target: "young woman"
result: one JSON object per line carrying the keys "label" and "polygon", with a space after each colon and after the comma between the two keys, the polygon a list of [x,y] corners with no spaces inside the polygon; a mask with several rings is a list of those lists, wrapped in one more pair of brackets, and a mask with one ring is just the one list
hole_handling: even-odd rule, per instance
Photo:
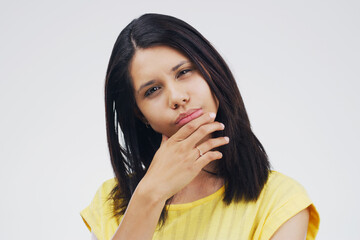
{"label": "young woman", "polygon": [[291,178],[270,169],[268,158],[262,145],[252,132],[244,104],[231,71],[220,55],[200,33],[188,24],[174,17],[157,14],[146,14],[131,22],[120,34],[115,44],[108,67],[105,86],[106,123],[110,155],[115,177],[103,183],[89,206],[80,213],[94,239],[142,239],[183,239],[224,239],[228,240],[239,239],[315,239],[319,225],[319,215],[303,187]]}

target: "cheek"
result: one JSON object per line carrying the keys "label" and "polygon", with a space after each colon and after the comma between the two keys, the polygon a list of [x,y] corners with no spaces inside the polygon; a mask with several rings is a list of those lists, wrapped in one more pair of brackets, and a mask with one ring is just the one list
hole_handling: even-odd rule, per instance
{"label": "cheek", "polygon": [[158,104],[143,104],[145,105],[140,105],[139,108],[143,116],[149,123],[154,130],[158,132],[162,132],[161,127],[164,126],[165,122],[164,112]]}
{"label": "cheek", "polygon": [[213,100],[215,102],[216,110],[218,110],[219,105],[219,101],[217,97],[216,98],[215,94],[212,94]]}
{"label": "cheek", "polygon": [[196,87],[191,88],[194,90],[195,90],[193,94],[200,94],[201,97],[206,100],[207,104],[211,105],[211,107],[216,109],[217,111],[219,104],[219,102],[216,96],[212,92],[206,80],[202,79],[202,81],[199,81]]}

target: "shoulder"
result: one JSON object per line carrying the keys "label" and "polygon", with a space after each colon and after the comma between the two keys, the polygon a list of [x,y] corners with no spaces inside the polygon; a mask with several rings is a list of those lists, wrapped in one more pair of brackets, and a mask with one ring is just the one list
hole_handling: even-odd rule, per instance
{"label": "shoulder", "polygon": [[276,171],[271,171],[268,180],[263,189],[259,197],[259,200],[261,205],[261,209],[268,214],[273,214],[280,211],[286,211],[290,212],[294,215],[298,212],[304,209],[308,206],[312,204],[312,202],[307,193],[304,187],[297,181],[292,178],[281,173]]}
{"label": "shoulder", "polygon": [[291,218],[303,210],[308,209],[310,216],[308,232],[308,239],[313,239],[311,236],[315,237],[317,233],[319,225],[319,215],[313,203],[304,187],[299,182],[288,176],[276,171],[271,171],[268,180],[261,193],[258,200],[260,205],[259,208],[263,223],[262,232],[266,237],[270,238],[273,233],[283,224]]}
{"label": "shoulder", "polygon": [[116,178],[113,178],[109,179],[103,182],[98,189],[99,194],[106,195],[108,195],[116,185],[117,183]]}
{"label": "shoulder", "polygon": [[[88,229],[94,233],[99,239],[109,239],[108,236],[110,236],[114,228],[116,229],[117,225],[117,221],[113,216],[112,202],[108,200],[109,195],[112,190],[117,184],[116,178],[112,178],[103,182],[98,188],[94,196],[89,205],[80,212],[80,214],[84,222]],[[99,236],[106,236],[104,238]]]}
{"label": "shoulder", "polygon": [[91,206],[98,209],[109,208],[108,199],[109,195],[117,183],[116,178],[112,178],[103,182],[98,188],[94,196],[90,205]]}
{"label": "shoulder", "polygon": [[274,194],[278,197],[290,197],[294,195],[298,195],[300,194],[307,195],[307,193],[304,187],[297,181],[292,178],[281,173],[276,171],[271,171],[267,182],[264,187],[262,194],[266,196],[267,197],[274,196]]}
{"label": "shoulder", "polygon": [[112,178],[105,181],[99,186],[91,203],[93,206],[99,209],[105,208],[109,208],[108,197],[111,192],[116,185],[116,178]]}

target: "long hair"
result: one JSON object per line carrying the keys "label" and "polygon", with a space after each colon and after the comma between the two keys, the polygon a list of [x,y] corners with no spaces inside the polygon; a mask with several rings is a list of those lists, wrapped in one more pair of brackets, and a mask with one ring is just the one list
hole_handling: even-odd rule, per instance
{"label": "long hair", "polygon": [[[193,27],[181,20],[170,16],[158,14],[144,14],[127,25],[121,32],[115,43],[107,69],[105,85],[105,102],[107,137],[112,166],[116,177],[117,183],[110,194],[108,199],[112,201],[114,217],[118,217],[125,213],[126,208],[136,187],[145,174],[161,141],[161,134],[146,126],[136,113],[137,109],[129,68],[129,64],[137,49],[144,49],[154,46],[165,45],[173,48],[185,54],[196,66],[208,84],[213,94],[217,97],[219,104],[216,120],[225,124],[226,128],[221,132],[214,133],[214,138],[223,134],[232,140],[226,146],[218,147],[223,155],[223,159],[217,163],[217,174],[224,179],[225,185],[224,203],[229,204],[233,201],[256,201],[268,178],[270,167],[267,155],[262,145],[252,131],[246,110],[235,80],[229,68],[221,56],[209,42]],[[166,208],[164,207],[159,222],[162,226],[166,219]],[[119,141],[121,137],[124,141],[121,145]]]}

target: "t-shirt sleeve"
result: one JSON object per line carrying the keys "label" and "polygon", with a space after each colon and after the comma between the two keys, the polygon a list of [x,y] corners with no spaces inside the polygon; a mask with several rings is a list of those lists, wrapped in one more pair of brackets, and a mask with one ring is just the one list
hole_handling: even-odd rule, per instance
{"label": "t-shirt sleeve", "polygon": [[117,227],[117,223],[112,213],[112,208],[110,203],[111,202],[107,200],[109,195],[116,183],[115,179],[109,179],[102,184],[98,189],[95,195],[90,204],[84,209],[80,213],[81,216],[88,229],[93,233],[94,233],[98,240],[106,239],[110,239]]}
{"label": "t-shirt sleeve", "polygon": [[270,175],[268,183],[264,186],[263,201],[262,207],[264,206],[262,210],[263,217],[263,224],[260,239],[270,239],[272,236],[280,227],[284,223],[301,211],[308,208],[310,212],[310,217],[308,227],[307,240],[315,239],[319,228],[320,218],[316,209],[303,186],[291,178],[277,172],[274,172]]}

